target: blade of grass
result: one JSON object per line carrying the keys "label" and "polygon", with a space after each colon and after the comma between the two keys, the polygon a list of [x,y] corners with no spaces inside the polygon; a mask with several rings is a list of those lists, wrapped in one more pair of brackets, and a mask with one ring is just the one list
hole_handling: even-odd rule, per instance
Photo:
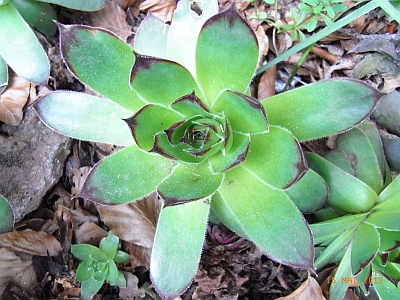
{"label": "blade of grass", "polygon": [[[256,72],[256,76],[264,72],[264,71],[305,48],[314,43],[315,43],[324,37],[343,27],[365,14],[380,6],[380,2],[386,2],[388,0],[373,0],[364,5],[331,25],[326,27],[320,31],[311,36],[307,39],[305,41],[301,42],[287,51],[281,54],[260,68]],[[393,9],[396,9],[389,3],[388,8],[389,6]]]}
{"label": "blade of grass", "polygon": [[400,24],[400,13],[389,1],[385,0],[374,0],[375,2],[376,3],[389,15]]}

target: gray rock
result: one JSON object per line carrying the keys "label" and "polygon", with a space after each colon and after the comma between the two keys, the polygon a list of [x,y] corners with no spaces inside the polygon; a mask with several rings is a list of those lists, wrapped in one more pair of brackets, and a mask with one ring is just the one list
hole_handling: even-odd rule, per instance
{"label": "gray rock", "polygon": [[23,120],[10,137],[0,136],[0,194],[3,194],[9,200],[10,204],[13,209],[16,222],[20,220],[27,214],[38,208],[41,203],[44,196],[58,181],[62,175],[65,161],[70,151],[70,147],[72,140],[55,132],[47,127],[40,121],[32,107],[27,107]]}

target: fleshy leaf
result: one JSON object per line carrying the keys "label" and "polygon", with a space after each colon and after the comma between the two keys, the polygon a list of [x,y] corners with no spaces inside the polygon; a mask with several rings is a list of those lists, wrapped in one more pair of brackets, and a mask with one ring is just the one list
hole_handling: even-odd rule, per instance
{"label": "fleshy leaf", "polygon": [[230,123],[233,130],[237,132],[255,134],[264,133],[268,131],[268,124],[264,109],[258,100],[233,91],[223,91],[213,104],[211,108],[216,111],[223,111]]}
{"label": "fleshy leaf", "polygon": [[377,196],[373,189],[355,177],[339,168],[323,158],[313,153],[305,153],[310,167],[322,176],[328,184],[329,190],[328,203],[331,207],[340,212],[343,211],[349,213],[359,213],[369,211],[377,200]]}
{"label": "fleshy leaf", "polygon": [[379,202],[383,202],[387,200],[393,196],[397,194],[400,194],[400,176],[397,176],[379,195]]}
{"label": "fleshy leaf", "polygon": [[132,145],[134,141],[128,126],[122,119],[133,115],[130,111],[122,107],[111,100],[76,92],[70,92],[64,91],[50,93],[45,96],[35,103],[34,107],[42,121],[51,128],[65,135],[82,140],[125,146]]}
{"label": "fleshy leaf", "polygon": [[[167,43],[167,51],[168,59],[176,61],[186,67],[192,74],[196,74],[195,57],[196,45],[200,30],[207,19],[218,13],[218,6],[216,1],[208,1],[196,2],[202,4],[200,16],[195,12],[191,8],[194,2],[190,0],[183,0],[178,2],[176,10],[174,12],[173,20],[169,29]],[[185,48],[185,52],[181,50]],[[151,46],[147,46],[148,49]]]}
{"label": "fleshy leaf", "polygon": [[160,58],[167,59],[167,41],[169,29],[170,25],[166,24],[161,20],[153,15],[152,13],[148,13],[144,20],[141,23],[135,36],[134,41],[134,50],[141,54]]}
{"label": "fleshy leaf", "polygon": [[160,296],[165,300],[170,300],[174,299],[182,293],[190,284],[195,274],[199,264],[209,211],[209,199],[203,199],[179,205],[171,206],[162,209],[159,218],[156,231],[155,239],[151,256],[150,274],[152,282]]}
{"label": "fleshy leaf", "polygon": [[371,214],[365,222],[366,222],[377,227],[389,230],[400,231],[400,211],[376,211]]}
{"label": "fleshy leaf", "polygon": [[380,237],[377,229],[373,226],[365,223],[361,223],[357,230],[353,240],[352,246],[351,257],[351,264],[352,274],[356,275],[372,261],[376,255],[379,249],[380,243]]}
{"label": "fleshy leaf", "polygon": [[315,244],[319,244],[323,242],[327,241],[339,235],[346,230],[352,227],[357,227],[365,218],[368,214],[359,214],[355,215],[348,215],[337,218],[330,220],[313,224],[309,224],[314,237]]}
{"label": "fleshy leaf", "polygon": [[400,232],[396,231],[390,231],[379,228],[378,230],[380,237],[381,243],[379,251],[383,253],[388,253],[396,249],[396,248],[400,247]]}
{"label": "fleshy leaf", "polygon": [[268,98],[261,101],[264,106],[270,124],[282,126],[289,129],[296,137],[300,141],[310,140],[334,134],[347,129],[360,122],[371,113],[382,94],[361,81],[346,79],[325,81],[312,84]]}
{"label": "fleshy leaf", "polygon": [[[336,142],[338,148],[344,151],[350,162],[355,173],[355,176],[373,189],[378,194],[383,190],[383,180],[384,174],[381,173],[385,169],[378,159],[374,143],[373,145],[369,138],[361,128],[357,127],[339,136]],[[379,154],[383,159],[382,145],[379,146],[381,150]]]}
{"label": "fleshy leaf", "polygon": [[93,271],[92,267],[93,259],[86,259],[79,265],[76,271],[76,279],[82,282],[89,280],[92,276]]}
{"label": "fleshy leaf", "polygon": [[328,188],[324,180],[319,174],[309,168],[302,177],[296,182],[288,188],[285,192],[290,198],[301,212],[306,213],[313,212],[322,208],[326,204],[328,192]]}
{"label": "fleshy leaf", "polygon": [[323,155],[324,159],[325,159],[332,163],[346,172],[354,176],[355,176],[355,172],[352,167],[344,151],[340,149],[337,148],[327,152]]}
{"label": "fleshy leaf", "polygon": [[112,259],[109,259],[108,264],[108,270],[105,278],[111,285],[115,285],[118,279],[118,270],[115,263]]}
{"label": "fleshy leaf", "polygon": [[13,227],[14,222],[14,218],[12,209],[10,205],[6,199],[1,195],[0,196],[0,234],[6,232],[11,231]]}
{"label": "fleshy leaf", "polygon": [[18,12],[11,2],[0,6],[0,28],[6,28],[6,30],[0,30],[0,55],[15,72],[26,80],[39,84],[45,84],[49,75],[50,65],[47,56],[32,30]]}
{"label": "fleshy leaf", "polygon": [[8,68],[7,64],[1,56],[0,54],[0,94],[2,93],[7,86],[8,84]]}
{"label": "fleshy leaf", "polygon": [[92,278],[86,281],[81,284],[81,293],[82,299],[89,299],[92,295],[97,293],[100,289],[102,286],[104,282],[104,280],[102,280],[98,281]]}
{"label": "fleshy leaf", "polygon": [[100,242],[99,247],[109,258],[109,259],[113,259],[115,256],[118,250],[119,238],[110,231],[109,230],[107,237],[102,238]]}
{"label": "fleshy leaf", "polygon": [[158,184],[171,173],[175,166],[174,162],[163,157],[142,151],[135,145],[131,145],[115,153],[96,164],[89,174],[81,191],[79,196],[100,203],[120,204],[130,202],[141,198],[153,192]]}
{"label": "fleshy leaf", "polygon": [[286,188],[298,180],[301,175],[306,171],[305,161],[299,144],[292,134],[286,129],[275,126],[269,126],[269,132],[251,136],[250,147],[246,159],[241,165],[257,176],[262,180],[275,187],[280,188]]}
{"label": "fleshy leaf", "polygon": [[132,48],[112,33],[104,29],[91,27],[82,25],[63,25],[58,23],[60,34],[60,47],[63,58],[69,69],[83,82],[102,95],[116,102],[125,108],[134,112],[141,108],[145,103],[138,98],[135,92],[131,90],[129,82],[131,69],[135,59]]}
{"label": "fleshy leaf", "polygon": [[210,171],[208,163],[205,162],[200,164],[182,164],[178,165],[171,175],[167,178],[158,186],[157,190],[159,194],[165,201],[165,205],[172,205],[207,197],[213,194],[219,187],[224,177],[224,174],[214,174]]}
{"label": "fleshy leaf", "polygon": [[154,138],[157,133],[163,131],[167,129],[173,124],[183,119],[180,115],[169,109],[161,106],[155,105],[150,105],[145,106],[134,115],[126,120],[126,121],[130,128],[133,136],[138,146],[142,149],[148,151],[152,149],[154,145]]}
{"label": "fleshy leaf", "polygon": [[36,0],[38,1],[50,3],[81,11],[95,11],[101,9],[106,4],[106,0]]}
{"label": "fleshy leaf", "polygon": [[376,211],[388,211],[386,212],[394,211],[399,212],[400,210],[400,195],[398,192],[397,194],[393,194],[392,196],[380,203],[375,206],[374,209]]}
{"label": "fleshy leaf", "polygon": [[339,279],[338,280],[335,284],[331,283],[330,290],[330,300],[341,300],[347,290],[350,283],[350,282],[351,281],[347,280],[342,281],[342,278],[346,279],[351,278],[352,274],[351,273],[351,251],[352,253],[351,245],[349,245],[341,261],[335,274],[335,277]]}
{"label": "fleshy leaf", "polygon": [[213,103],[222,90],[227,89],[245,93],[254,74],[258,59],[259,52],[257,38],[245,19],[238,13],[233,4],[230,8],[208,19],[204,24],[200,32],[196,48],[196,75],[200,85],[204,91],[209,104]]}
{"label": "fleshy leaf", "polygon": [[13,0],[12,2],[15,7],[27,23],[44,34],[53,37],[57,30],[57,25],[52,21],[57,19],[57,14],[53,7],[49,4],[31,0]]}
{"label": "fleshy leaf", "polygon": [[101,251],[100,249],[92,245],[88,244],[75,244],[77,245],[72,245],[72,254],[79,259],[82,260],[89,258],[90,255],[96,253],[100,253]]}
{"label": "fleshy leaf", "polygon": [[213,173],[219,173],[224,172],[233,167],[239,164],[244,161],[248,152],[249,147],[250,143],[250,135],[233,132],[231,136],[232,136],[233,143],[229,149],[224,152],[222,151],[211,156],[208,159]]}
{"label": "fleshy leaf", "polygon": [[[268,185],[255,174],[242,167],[243,163],[235,168],[225,173],[225,179],[219,190],[219,194],[233,213],[250,239],[264,252],[270,257],[276,261],[293,267],[310,269],[313,273],[313,265],[314,251],[311,233],[306,223],[301,214],[283,191],[272,187]],[[282,234],[287,237],[282,239]]]}
{"label": "fleshy leaf", "polygon": [[171,108],[187,117],[190,117],[194,115],[208,116],[210,112],[209,110],[194,93],[191,94],[183,96],[175,101],[170,105]]}
{"label": "fleshy leaf", "polygon": [[167,106],[174,102],[177,99],[194,91],[196,95],[201,95],[196,82],[190,72],[182,66],[175,62],[147,56],[144,56],[137,54],[135,63],[132,68],[130,80],[132,89],[138,93],[145,102]]}

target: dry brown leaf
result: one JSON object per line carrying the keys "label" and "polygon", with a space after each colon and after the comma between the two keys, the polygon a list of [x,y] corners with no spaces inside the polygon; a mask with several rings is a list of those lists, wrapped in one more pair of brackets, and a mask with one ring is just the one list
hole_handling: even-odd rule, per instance
{"label": "dry brown leaf", "polygon": [[80,169],[75,168],[71,170],[73,174],[73,179],[72,177],[73,182],[73,186],[71,188],[71,196],[76,196],[81,190],[88,174],[91,169],[90,167],[86,166],[85,167],[78,168]]}
{"label": "dry brown leaf", "polygon": [[102,238],[107,236],[107,231],[101,228],[96,224],[92,222],[86,222],[88,223],[84,223],[75,230],[75,243],[78,244],[84,243],[89,244],[95,245],[95,246],[99,245],[100,241]]}
{"label": "dry brown leaf", "polygon": [[5,247],[13,251],[30,255],[48,256],[47,255],[48,252],[50,256],[59,256],[62,252],[62,248],[58,240],[54,237],[42,231],[34,231],[30,229],[19,231],[15,230],[12,232],[5,233],[0,236],[0,247]]}
{"label": "dry brown leaf", "polygon": [[28,100],[30,89],[31,84],[27,81],[21,77],[11,71],[10,72],[9,82],[8,86],[0,96],[0,121],[13,126],[18,126],[22,120],[23,116],[23,112],[22,110]]}
{"label": "dry brown leaf", "polygon": [[155,16],[160,19],[164,22],[170,22],[172,19],[173,14],[176,8],[176,1],[174,0],[146,0],[140,4],[139,9],[145,11],[149,11]]}
{"label": "dry brown leaf", "polygon": [[37,277],[32,264],[32,260],[31,256],[24,256],[18,257],[12,250],[5,248],[1,248],[0,251],[0,296],[3,294],[7,286],[11,282],[13,282],[25,290],[30,291],[33,287],[37,285]]}
{"label": "dry brown leaf", "polygon": [[162,202],[155,193],[136,202],[123,205],[109,206],[97,206],[100,215],[105,224],[110,227],[114,234],[124,241],[131,242],[143,247],[151,248],[153,244],[157,220],[161,207]]}
{"label": "dry brown leaf", "polygon": [[318,300],[325,300],[327,299],[323,296],[321,288],[318,283],[313,277],[309,276],[305,282],[296,290],[291,294],[287,296],[278,298],[277,300],[311,300],[309,299]]}
{"label": "dry brown leaf", "polygon": [[142,247],[135,244],[131,243],[129,249],[131,267],[134,268],[139,266],[143,266],[147,268],[148,269],[150,269],[150,261],[152,248]]}
{"label": "dry brown leaf", "polygon": [[125,299],[127,300],[132,299],[136,299],[136,297],[143,298],[145,297],[145,292],[142,290],[138,288],[138,285],[139,281],[137,277],[131,273],[125,272],[123,272],[124,276],[126,279],[126,283],[127,283],[126,287],[121,287],[120,289],[119,296],[121,299]]}
{"label": "dry brown leaf", "polygon": [[129,36],[133,33],[130,25],[126,21],[126,14],[124,10],[113,1],[108,1],[107,5],[101,10],[90,13],[90,22],[92,26],[95,26],[105,28],[111,31],[119,37],[125,41],[126,41]]}
{"label": "dry brown leaf", "polygon": [[257,95],[258,99],[264,99],[272,96],[275,94],[275,90],[276,70],[276,65],[266,70],[262,76],[261,75],[260,81],[258,85],[258,91]]}

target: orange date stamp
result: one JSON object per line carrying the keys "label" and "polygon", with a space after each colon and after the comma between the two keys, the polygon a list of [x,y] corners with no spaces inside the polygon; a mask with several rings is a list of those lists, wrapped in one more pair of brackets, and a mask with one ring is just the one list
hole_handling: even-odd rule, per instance
{"label": "orange date stamp", "polygon": [[[357,277],[344,277],[338,278],[334,276],[331,276],[327,278],[327,283],[330,284],[338,284],[336,283],[349,284],[355,286],[357,286],[359,284],[356,278]],[[366,278],[365,278],[363,282],[363,283],[367,285],[368,283],[369,285],[374,284],[372,285],[382,284],[383,280],[383,277],[379,276],[370,276]]]}

